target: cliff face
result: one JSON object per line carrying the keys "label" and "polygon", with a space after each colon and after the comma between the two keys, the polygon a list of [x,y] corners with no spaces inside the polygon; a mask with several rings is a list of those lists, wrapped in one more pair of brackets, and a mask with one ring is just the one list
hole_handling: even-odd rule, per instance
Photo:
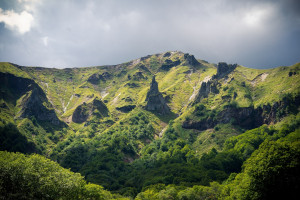
{"label": "cliff face", "polygon": [[111,78],[113,76],[110,73],[106,72],[105,72],[101,74],[96,74],[98,73],[93,74],[89,77],[87,81],[95,85],[98,84],[99,84],[100,81],[105,81]]}
{"label": "cliff face", "polygon": [[0,94],[0,98],[13,103],[15,106],[16,104],[16,100],[17,100],[26,93],[34,88],[34,87],[38,87],[38,86],[33,80],[25,78],[18,77],[12,74],[5,73],[1,73],[0,71],[0,89],[1,87]]}
{"label": "cliff face", "polygon": [[154,111],[162,115],[170,113],[170,109],[166,103],[165,100],[162,95],[159,91],[158,88],[158,84],[155,79],[155,77],[154,75],[150,86],[150,90],[148,91],[146,99],[147,103],[145,109],[150,111]]}
{"label": "cliff face", "polygon": [[184,58],[185,60],[184,64],[190,66],[195,66],[193,67],[198,66],[202,65],[196,60],[197,59],[193,56],[195,55],[191,55],[187,53],[185,55],[184,53]]}
{"label": "cliff face", "polygon": [[32,91],[28,92],[23,99],[22,104],[22,108],[19,114],[20,114],[19,117],[22,118],[31,118],[33,115],[38,121],[49,122],[54,125],[62,125],[63,123],[58,118],[54,110],[51,105],[48,101],[45,94],[41,88],[39,87],[34,87]]}
{"label": "cliff face", "polygon": [[243,107],[239,108],[234,106],[227,106],[213,118],[208,117],[198,121],[191,120],[187,120],[183,122],[182,127],[187,129],[191,129],[204,130],[211,128],[220,123],[226,124],[227,123],[231,123],[239,126],[246,129],[252,129],[260,126],[264,124],[269,124],[278,122],[282,118],[290,114],[298,114],[298,108],[300,104],[300,96],[293,97],[289,96],[285,96],[280,102],[276,102],[272,105],[267,104],[257,108],[251,107]]}
{"label": "cliff face", "polygon": [[210,93],[218,94],[219,92],[217,88],[217,86],[218,82],[214,80],[213,80],[206,82],[202,82],[200,89],[195,99],[195,103],[196,103],[200,102],[203,98],[207,98]]}
{"label": "cliff face", "polygon": [[13,103],[14,106],[16,106],[18,100],[22,97],[19,107],[20,107],[20,111],[16,114],[17,118],[30,118],[34,117],[38,121],[45,122],[49,122],[54,125],[63,125],[64,123],[59,120],[52,106],[49,102],[43,90],[33,80],[12,75],[13,74],[0,73],[0,79],[1,87],[0,98],[5,100],[5,101]]}
{"label": "cliff face", "polygon": [[[74,112],[72,116],[72,121],[76,123],[82,123],[88,120],[89,117],[93,114],[98,115],[96,116],[100,118],[107,117],[109,112],[109,111],[105,104],[100,100],[97,98],[96,98],[90,103],[85,103],[85,102],[77,107]],[[97,110],[99,111],[96,113],[93,112]]]}
{"label": "cliff face", "polygon": [[217,72],[213,77],[212,75],[212,79],[206,82],[202,82],[202,83],[197,95],[196,96],[194,103],[199,103],[203,98],[207,98],[210,93],[217,94],[219,93],[217,86],[222,84],[219,83],[219,79],[221,79],[225,77],[233,71],[237,66],[236,64],[232,65],[232,64],[227,65],[229,64],[222,62],[220,62],[217,66]]}
{"label": "cliff face", "polygon": [[180,65],[181,61],[179,60],[171,61],[173,60],[167,59],[165,61],[160,68],[161,71],[167,71],[171,69],[171,68],[175,66]]}
{"label": "cliff face", "polygon": [[228,64],[224,62],[220,62],[219,64],[218,62],[217,69],[217,74],[213,76],[213,79],[219,79],[224,77],[233,71],[237,66],[237,64]]}

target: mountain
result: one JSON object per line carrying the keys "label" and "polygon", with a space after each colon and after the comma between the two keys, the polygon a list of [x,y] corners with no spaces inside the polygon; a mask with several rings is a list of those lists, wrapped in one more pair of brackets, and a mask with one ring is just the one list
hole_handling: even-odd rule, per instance
{"label": "mountain", "polygon": [[[282,162],[277,170],[285,175],[275,175],[270,171],[260,176],[270,176],[278,179],[277,185],[294,185],[288,188],[291,195],[295,193],[294,188],[299,186],[299,157],[295,157],[299,152],[299,141],[300,63],[287,67],[279,67],[271,69],[251,69],[235,64],[220,63],[214,64],[196,58],[192,55],[176,51],[172,51],[159,54],[150,55],[118,65],[60,69],[22,66],[10,63],[0,63],[0,144],[2,150],[25,153],[38,153],[75,172],[79,172],[89,182],[101,185],[106,189],[139,199],[163,199],[163,195],[168,195],[178,199],[200,199],[210,195],[212,188],[217,187],[218,191],[213,195],[235,198],[252,195],[255,190],[259,191],[257,198],[268,198],[275,194],[269,191],[271,187],[266,183],[259,185],[261,190],[251,188],[246,182],[256,185],[257,177],[249,174],[254,166],[265,170],[264,164],[254,164],[262,153],[281,160],[275,152],[280,151],[285,152],[282,156],[291,155],[286,162]],[[284,183],[279,181],[282,176],[291,177]],[[235,185],[243,185],[243,190],[234,190]],[[271,186],[279,192],[285,187]],[[279,147],[272,152],[266,149],[275,147]],[[188,191],[196,196],[187,196]]]}

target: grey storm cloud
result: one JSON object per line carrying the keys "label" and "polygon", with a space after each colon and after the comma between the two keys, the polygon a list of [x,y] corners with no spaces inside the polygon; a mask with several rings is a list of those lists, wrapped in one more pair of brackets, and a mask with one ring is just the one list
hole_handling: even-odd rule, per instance
{"label": "grey storm cloud", "polygon": [[216,63],[220,61],[231,63],[237,63],[248,67],[261,68],[267,68],[285,65],[291,65],[300,61],[300,5],[297,0],[161,0],[148,1],[144,0],[130,0],[126,1],[106,0],[68,1],[50,0],[1,0],[0,5],[0,61],[7,61],[22,65],[52,67],[72,67],[91,66],[123,63],[147,55],[173,50],[178,50],[192,54],[201,59]]}

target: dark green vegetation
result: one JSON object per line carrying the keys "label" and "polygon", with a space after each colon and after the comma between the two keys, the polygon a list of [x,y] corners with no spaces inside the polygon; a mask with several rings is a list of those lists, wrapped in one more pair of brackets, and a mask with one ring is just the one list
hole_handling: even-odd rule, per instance
{"label": "dark green vegetation", "polygon": [[[115,199],[124,197],[140,199],[273,199],[283,193],[291,199],[299,194],[300,149],[299,144],[300,63],[289,67],[281,67],[265,70],[250,69],[237,65],[229,65],[222,63],[215,65],[196,59],[191,55],[178,52],[167,53],[148,56],[121,65],[66,69],[54,69],[34,67],[23,67],[8,63],[0,63],[0,150],[19,153],[1,152],[0,194],[2,199]],[[153,74],[156,80],[152,81]]]}
{"label": "dark green vegetation", "polygon": [[23,154],[18,153],[0,152],[0,199],[12,199],[10,200],[18,199],[119,199],[120,195],[113,195],[109,192],[105,190],[100,186],[86,182],[80,174],[71,172],[71,171],[63,168],[56,163],[39,155],[34,155],[26,156]]}

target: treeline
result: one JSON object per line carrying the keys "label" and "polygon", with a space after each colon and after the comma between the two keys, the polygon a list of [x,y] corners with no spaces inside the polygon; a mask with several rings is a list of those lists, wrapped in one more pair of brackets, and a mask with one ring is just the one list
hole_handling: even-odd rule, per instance
{"label": "treeline", "polygon": [[69,145],[64,148],[60,151],[55,150],[58,162],[63,166],[71,169],[84,175],[88,181],[101,185],[108,190],[115,191],[123,195],[133,197],[142,191],[146,191],[148,187],[158,184],[168,185],[172,185],[183,188],[192,187],[195,185],[209,186],[212,181],[220,184],[228,179],[232,178],[233,174],[241,172],[243,164],[264,141],[277,141],[278,139],[287,137],[290,133],[298,130],[300,119],[295,119],[290,121],[289,125],[285,124],[279,128],[269,127],[265,125],[255,129],[249,130],[240,135],[229,138],[224,144],[223,151],[219,152],[215,149],[203,154],[200,158],[195,155],[195,151],[188,140],[183,139],[175,129],[176,124],[171,122],[163,137],[152,141],[151,143],[147,144],[146,139],[150,140],[153,135],[153,128],[146,128],[149,124],[149,118],[143,113],[136,113],[128,119],[104,134],[97,135],[91,140],[86,141],[82,138],[74,138],[69,140]]}
{"label": "treeline", "polygon": [[21,199],[121,199],[120,195],[114,195],[107,191],[101,186],[89,183],[88,184],[79,173],[75,173],[63,168],[55,162],[36,154],[26,155],[19,153],[12,153],[4,151],[0,151],[0,199],[10,200]]}
{"label": "treeline", "polygon": [[228,179],[221,184],[217,182],[211,182],[209,186],[196,185],[187,188],[182,186],[160,184],[152,185],[147,188],[142,192],[137,195],[136,199],[142,200],[151,199],[176,199],[180,200],[197,199],[264,199],[276,199],[283,196],[287,199],[297,199],[299,196],[300,166],[300,134],[299,129],[292,133],[284,140],[273,141],[265,140],[243,165],[242,173],[232,173]]}
{"label": "treeline", "polygon": [[[260,132],[267,137],[251,155],[246,160],[243,165],[240,173],[232,173],[224,182],[210,182],[207,186],[191,184],[191,186],[179,183],[175,183],[171,184],[163,183],[150,184],[143,187],[142,191],[134,198],[138,200],[155,199],[174,199],[178,200],[193,199],[273,199],[284,194],[287,199],[294,199],[299,196],[300,168],[300,130],[298,128],[289,133],[285,132],[286,136],[281,138],[277,139],[277,134],[283,134],[285,128],[278,132],[276,131],[271,135],[263,131],[267,127],[261,127],[255,131]],[[30,155],[26,155],[19,153],[13,153],[0,151],[0,199],[127,199],[118,195],[110,193],[98,185],[87,183],[81,175],[60,167],[57,163],[36,154]],[[209,166],[217,165],[220,159],[215,159],[221,154],[213,150],[201,158],[198,164],[205,161],[209,161]],[[253,130],[245,133],[243,145],[237,145],[231,146],[231,150],[238,146],[245,146],[246,143],[256,145],[255,141],[258,141],[249,135],[254,134]],[[156,173],[152,171],[145,175],[147,180],[150,174],[157,178],[158,173],[167,179],[167,175],[162,173],[161,169],[158,168]],[[177,168],[168,168],[175,177]],[[171,167],[181,166],[176,163],[169,163]],[[176,173],[181,174],[182,170]],[[198,171],[193,175],[197,176]],[[187,168],[192,165],[187,164]],[[130,196],[129,193],[124,196]]]}
{"label": "treeline", "polygon": [[[171,121],[162,138],[154,139],[153,120],[143,112],[136,112],[107,131],[90,138],[83,134],[78,136],[72,135],[65,140],[58,143],[51,153],[51,158],[56,161],[64,167],[73,171],[63,169],[56,163],[37,155],[26,156],[22,154],[12,154],[5,152],[1,154],[1,194],[5,195],[4,199],[14,199],[13,195],[17,195],[19,199],[27,197],[32,198],[40,198],[51,193],[49,199],[56,199],[61,196],[66,199],[87,198],[88,195],[97,196],[90,199],[115,198],[112,194],[104,190],[102,186],[106,189],[132,198],[143,199],[222,199],[226,197],[240,199],[244,197],[256,195],[257,199],[261,199],[260,195],[270,195],[286,185],[288,193],[295,194],[295,188],[299,188],[299,156],[299,133],[300,117],[291,117],[288,124],[275,127],[264,125],[258,128],[250,130],[226,140],[221,151],[214,149],[200,157],[197,156],[192,146],[192,141],[185,139],[193,136],[187,136],[183,138],[176,128],[178,122]],[[271,184],[273,182],[281,186],[274,191],[270,189],[277,187]],[[72,172],[78,172],[85,177],[86,181],[79,175]],[[11,131],[4,131],[13,135],[14,131],[11,127]],[[257,170],[261,170],[260,175],[254,175]],[[99,185],[86,184],[87,181]],[[55,189],[48,190],[51,186]],[[260,180],[261,176],[266,178]]]}

